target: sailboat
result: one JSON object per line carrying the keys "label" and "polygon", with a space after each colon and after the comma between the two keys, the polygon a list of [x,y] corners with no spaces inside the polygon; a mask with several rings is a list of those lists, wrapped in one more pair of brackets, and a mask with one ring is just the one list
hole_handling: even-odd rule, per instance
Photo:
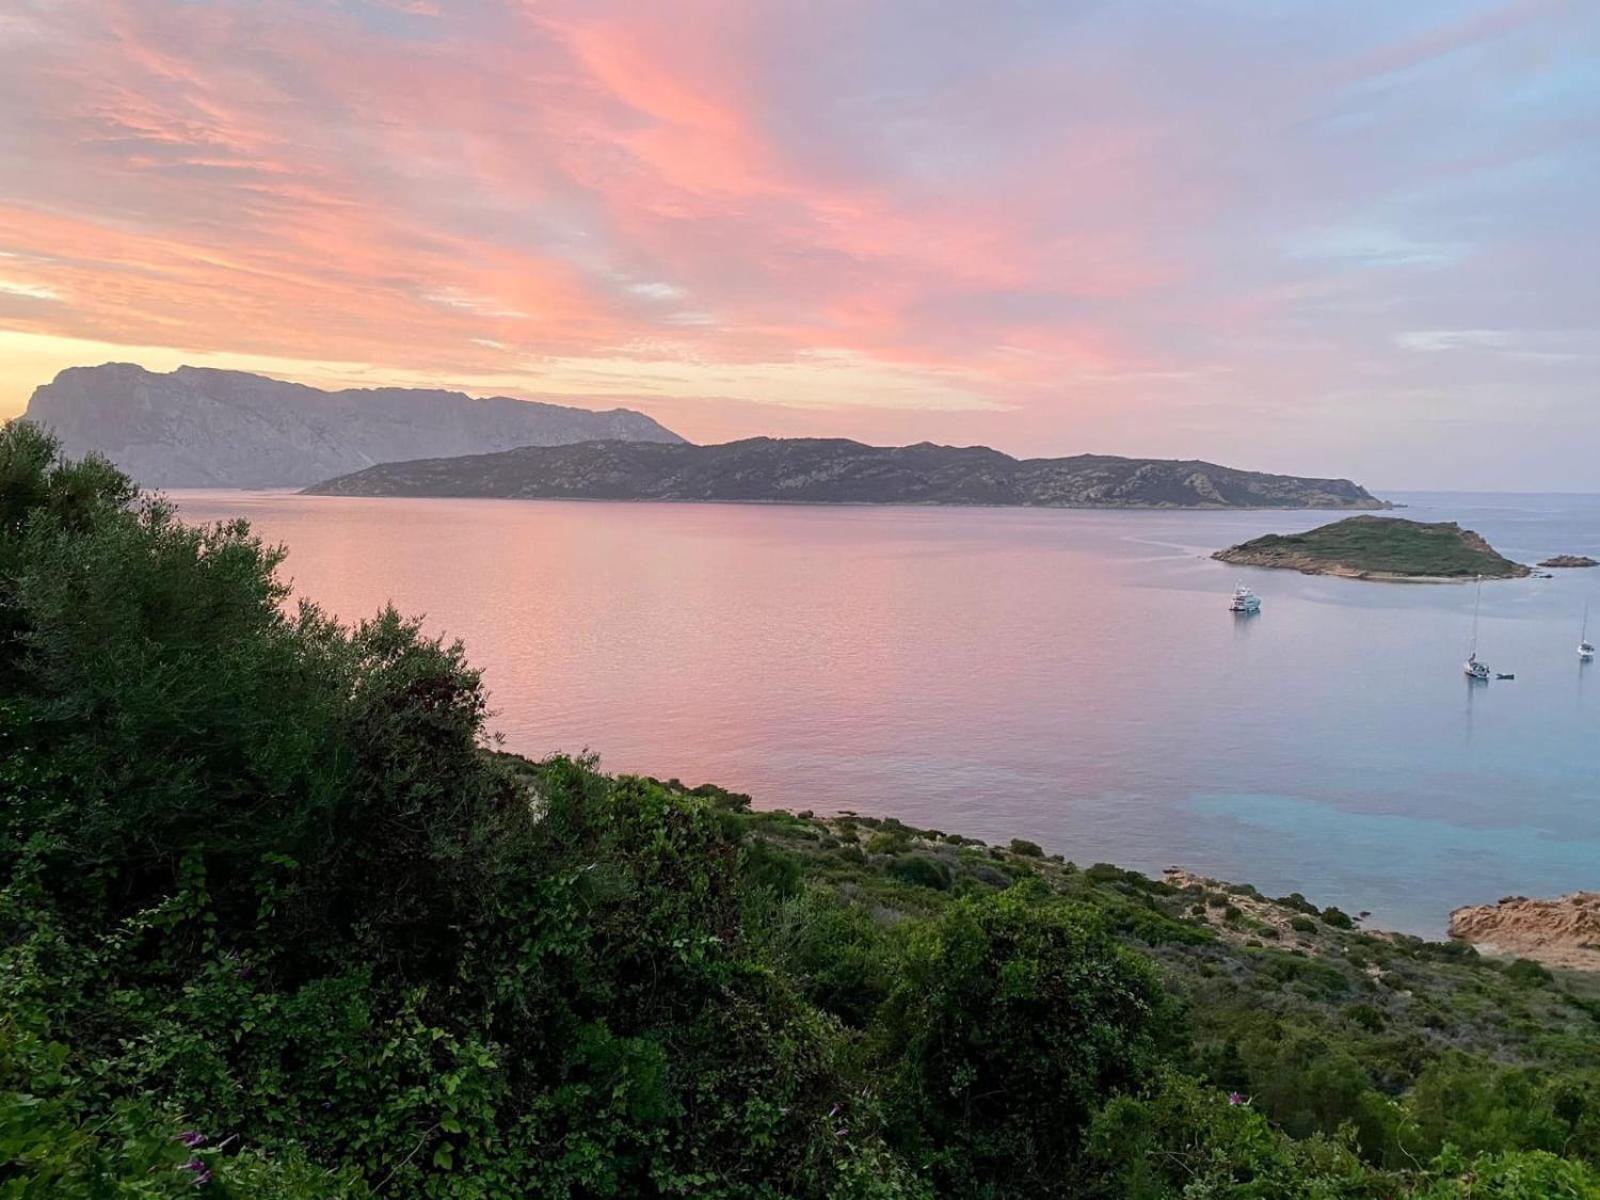
{"label": "sailboat", "polygon": [[1478,636],[1479,612],[1481,597],[1481,575],[1478,575],[1476,583],[1472,639],[1468,658],[1464,665],[1464,671],[1469,680],[1476,682],[1487,682],[1492,674],[1487,664],[1479,660],[1476,655]]}
{"label": "sailboat", "polygon": [[1581,661],[1589,661],[1593,659],[1595,654],[1595,647],[1587,638],[1588,603],[1586,602],[1584,612],[1583,624],[1578,647],[1578,655]]}

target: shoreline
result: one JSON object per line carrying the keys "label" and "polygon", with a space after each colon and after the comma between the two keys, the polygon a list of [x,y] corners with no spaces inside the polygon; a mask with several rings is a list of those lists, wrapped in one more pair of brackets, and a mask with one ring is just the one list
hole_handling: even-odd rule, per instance
{"label": "shoreline", "polygon": [[1531,569],[1524,569],[1521,573],[1477,576],[1446,576],[1411,574],[1358,568],[1337,564],[1301,564],[1279,561],[1265,561],[1246,556],[1226,557],[1231,551],[1221,550],[1210,554],[1210,558],[1228,565],[1248,567],[1256,569],[1293,571],[1306,576],[1338,578],[1364,582],[1428,585],[1462,585],[1480,581],[1493,583],[1514,581],[1532,577]]}
{"label": "shoreline", "polygon": [[[824,838],[852,841],[851,830],[891,832],[896,842],[875,847],[870,839],[862,841],[869,861],[874,853],[920,853],[945,860],[953,866],[961,855],[977,852],[1007,872],[1017,867],[1057,880],[1075,875],[1141,880],[1140,888],[1166,893],[1177,905],[1173,913],[1220,942],[1240,951],[1275,949],[1314,958],[1347,954],[1351,940],[1368,939],[1397,947],[1431,947],[1446,957],[1479,957],[1504,965],[1523,959],[1600,985],[1600,891],[1574,893],[1551,902],[1510,896],[1499,904],[1519,903],[1535,910],[1564,909],[1566,900],[1582,899],[1595,922],[1595,945],[1577,949],[1558,939],[1542,943],[1537,932],[1545,927],[1532,922],[1533,933],[1497,942],[1468,930],[1458,933],[1458,916],[1498,907],[1494,905],[1466,906],[1450,911],[1445,937],[1433,937],[1367,924],[1371,911],[1346,912],[1335,905],[1321,906],[1296,890],[1280,897],[1269,897],[1253,884],[1227,880],[1175,864],[1153,873],[1109,863],[1081,864],[1020,837],[994,843],[936,829],[918,829],[892,817],[845,810],[823,813],[751,806],[748,811],[758,819],[808,827]],[[655,781],[686,793],[738,798],[748,805],[751,798],[708,784],[691,789],[677,780]],[[1368,970],[1369,977],[1380,983],[1383,971]]]}
{"label": "shoreline", "polygon": [[[1509,896],[1496,904],[1463,906],[1448,912],[1445,937],[1432,937],[1368,924],[1369,910],[1348,913],[1334,905],[1320,906],[1296,890],[1283,897],[1269,897],[1253,884],[1223,879],[1175,864],[1153,873],[1106,863],[1082,865],[1018,837],[1005,844],[933,829],[917,829],[891,816],[875,816],[848,809],[820,815],[809,810],[751,807],[752,814],[811,826],[827,837],[857,827],[893,831],[904,842],[897,849],[946,856],[964,851],[986,852],[1002,867],[1009,863],[1057,874],[1113,874],[1200,901],[1188,908],[1189,920],[1235,950],[1281,949],[1314,958],[1346,951],[1348,939],[1372,939],[1397,946],[1434,946],[1449,954],[1476,956],[1502,964],[1523,960],[1600,983],[1600,891],[1571,893],[1552,901]],[[1509,907],[1518,915],[1512,935],[1495,940],[1461,917]],[[1593,944],[1577,943],[1560,932],[1570,927],[1573,902],[1579,904],[1584,919],[1593,920]],[[671,779],[665,786],[730,795],[715,785],[688,788]],[[1369,977],[1380,983],[1383,972],[1368,970]]]}
{"label": "shoreline", "polygon": [[1380,512],[1395,507],[1386,502],[1376,505],[1333,505],[1313,506],[1214,504],[1061,503],[1041,504],[1007,504],[971,502],[896,500],[802,500],[798,499],[655,497],[543,496],[504,496],[476,494],[351,492],[318,491],[319,484],[300,489],[179,488],[172,491],[211,491],[270,492],[316,498],[402,500],[451,500],[623,504],[702,505],[812,508],[877,509],[898,508],[919,509],[1123,512],[1197,513],[1242,512]]}

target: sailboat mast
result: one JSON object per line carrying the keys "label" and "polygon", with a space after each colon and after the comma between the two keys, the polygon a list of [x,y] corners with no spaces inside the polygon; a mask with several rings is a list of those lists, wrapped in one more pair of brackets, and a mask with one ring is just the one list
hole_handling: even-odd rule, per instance
{"label": "sailboat mast", "polygon": [[1481,598],[1481,574],[1476,577],[1474,615],[1470,653],[1475,658],[1478,639],[1479,613]]}

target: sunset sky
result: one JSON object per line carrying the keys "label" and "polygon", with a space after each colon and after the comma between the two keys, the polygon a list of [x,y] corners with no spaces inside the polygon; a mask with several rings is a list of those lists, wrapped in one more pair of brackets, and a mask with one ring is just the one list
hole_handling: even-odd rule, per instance
{"label": "sunset sky", "polygon": [[0,8],[0,417],[63,366],[112,360],[239,367],[322,385],[414,383],[644,410],[697,442],[766,433],[990,444],[1017,455],[1105,452],[1209,457],[1245,467],[1350,476],[1375,486],[1600,491],[1600,3],[1261,0],[652,2],[465,0],[7,0]]}

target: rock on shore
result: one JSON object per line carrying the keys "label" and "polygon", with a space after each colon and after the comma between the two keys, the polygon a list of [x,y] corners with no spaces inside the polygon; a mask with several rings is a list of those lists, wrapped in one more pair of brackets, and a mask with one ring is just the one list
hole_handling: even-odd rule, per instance
{"label": "rock on shore", "polygon": [[1585,891],[1572,893],[1553,900],[1533,899],[1520,896],[1505,897],[1496,904],[1458,908],[1450,914],[1450,935],[1487,951],[1519,955],[1549,966],[1600,972],[1600,892]]}

